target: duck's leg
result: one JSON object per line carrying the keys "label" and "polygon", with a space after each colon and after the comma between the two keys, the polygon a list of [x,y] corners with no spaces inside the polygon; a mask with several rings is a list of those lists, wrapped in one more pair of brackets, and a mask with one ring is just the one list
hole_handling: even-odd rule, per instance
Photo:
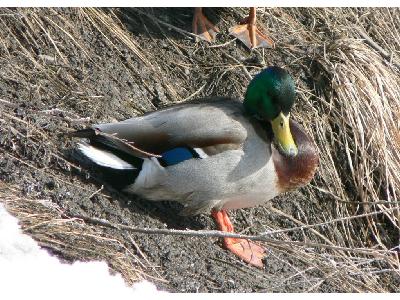
{"label": "duck's leg", "polygon": [[270,38],[265,35],[257,28],[256,23],[256,10],[254,6],[250,8],[249,16],[243,20],[240,24],[230,28],[229,33],[241,40],[249,49],[258,48],[256,47],[273,48],[275,43]]}
{"label": "duck's leg", "polygon": [[[245,239],[231,238],[224,238],[223,244],[225,248],[229,250],[246,262],[257,267],[262,268],[264,265],[262,260],[265,255],[265,249],[262,247],[250,241]],[[233,226],[227,214],[224,210],[219,211],[213,210],[212,215],[216,222],[220,230],[224,232],[234,232]]]}
{"label": "duck's leg", "polygon": [[209,42],[215,40],[216,33],[220,32],[219,31],[217,27],[206,18],[202,11],[202,10],[201,6],[200,8],[195,8],[195,12],[194,13],[192,26],[193,28],[193,33],[194,33],[200,37],[200,38]]}

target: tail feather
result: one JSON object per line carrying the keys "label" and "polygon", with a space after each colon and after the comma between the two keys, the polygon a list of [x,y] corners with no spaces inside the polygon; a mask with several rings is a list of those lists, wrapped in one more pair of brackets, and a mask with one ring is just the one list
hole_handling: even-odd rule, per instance
{"label": "tail feather", "polygon": [[100,178],[112,186],[117,189],[122,189],[127,186],[134,183],[142,168],[143,159],[129,156],[125,153],[111,152],[111,150],[106,147],[101,147],[104,145],[89,144],[85,142],[79,142],[77,145],[75,158],[88,167]]}
{"label": "tail feather", "polygon": [[119,170],[128,170],[137,169],[135,166],[122,159],[109,151],[95,147],[89,144],[81,142],[82,143],[78,143],[77,148],[81,153],[93,162],[101,166]]}

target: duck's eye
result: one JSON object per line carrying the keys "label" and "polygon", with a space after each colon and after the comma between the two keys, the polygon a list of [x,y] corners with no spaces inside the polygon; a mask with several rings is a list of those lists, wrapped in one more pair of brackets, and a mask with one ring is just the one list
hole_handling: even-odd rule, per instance
{"label": "duck's eye", "polygon": [[280,127],[283,128],[284,127],[284,123],[282,119],[280,122]]}

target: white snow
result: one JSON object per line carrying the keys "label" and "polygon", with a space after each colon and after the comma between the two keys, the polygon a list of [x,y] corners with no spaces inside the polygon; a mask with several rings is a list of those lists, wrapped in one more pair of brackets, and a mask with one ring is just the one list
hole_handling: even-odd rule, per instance
{"label": "white snow", "polygon": [[76,262],[72,264],[61,263],[56,256],[52,256],[45,250],[40,248],[38,244],[30,237],[22,233],[17,219],[9,214],[2,203],[0,203],[0,299],[7,299],[107,299],[141,299],[141,296],[149,297],[162,295],[166,296],[166,292],[160,292],[152,283],[145,281],[135,284],[130,287],[126,285],[121,275],[111,275],[106,262]]}

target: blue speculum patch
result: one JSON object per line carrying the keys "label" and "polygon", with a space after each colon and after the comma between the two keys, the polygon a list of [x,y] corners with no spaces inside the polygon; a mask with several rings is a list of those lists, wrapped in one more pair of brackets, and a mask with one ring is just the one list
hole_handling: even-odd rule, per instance
{"label": "blue speculum patch", "polygon": [[163,158],[160,158],[161,162],[161,164],[165,166],[169,166],[174,165],[186,160],[193,158],[198,158],[199,156],[194,150],[186,147],[178,147],[180,148],[175,148],[167,151],[161,154]]}

